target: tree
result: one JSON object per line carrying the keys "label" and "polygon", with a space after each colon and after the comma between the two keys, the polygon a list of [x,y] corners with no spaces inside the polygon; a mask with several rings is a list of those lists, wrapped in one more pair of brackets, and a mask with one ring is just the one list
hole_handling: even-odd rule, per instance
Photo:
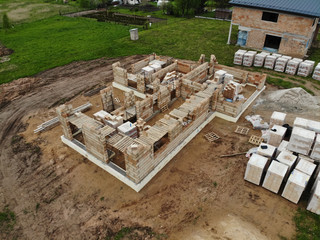
{"label": "tree", "polygon": [[215,7],[218,8],[228,8],[232,6],[229,4],[229,0],[214,0],[215,2]]}
{"label": "tree", "polygon": [[216,4],[215,0],[207,0],[205,4],[205,5],[210,12],[212,12],[216,5]]}
{"label": "tree", "polygon": [[3,29],[5,29],[6,30],[11,28],[11,23],[10,25],[9,19],[6,12],[5,14],[4,12],[3,16],[3,20],[2,18],[3,22]]}
{"label": "tree", "polygon": [[194,14],[194,13],[198,7],[200,3],[200,1],[198,0],[175,0],[176,5],[178,10],[183,17],[186,15],[190,15]]}

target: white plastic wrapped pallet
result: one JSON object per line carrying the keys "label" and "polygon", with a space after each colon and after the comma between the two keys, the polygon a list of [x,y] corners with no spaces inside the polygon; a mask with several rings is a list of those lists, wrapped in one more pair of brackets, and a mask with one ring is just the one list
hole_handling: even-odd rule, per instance
{"label": "white plastic wrapped pallet", "polygon": [[290,59],[283,57],[281,57],[277,59],[275,65],[274,70],[278,72],[284,72],[285,69],[288,61]]}
{"label": "white plastic wrapped pallet", "polygon": [[268,158],[269,158],[273,157],[276,149],[277,148],[273,146],[265,143],[261,143],[258,148],[257,153]]}
{"label": "white plastic wrapped pallet", "polygon": [[304,61],[305,62],[301,62],[298,69],[297,75],[300,76],[306,77],[309,76],[312,71],[312,64]]}
{"label": "white plastic wrapped pallet", "polygon": [[283,151],[278,155],[276,159],[280,162],[288,166],[288,171],[290,172],[292,170],[295,163],[297,159],[297,156],[293,155],[293,153],[286,150],[284,151]]}
{"label": "white plastic wrapped pallet", "polygon": [[293,170],[289,177],[289,178],[283,191],[282,196],[283,197],[294,203],[298,203],[300,198],[306,187],[310,177],[308,175],[297,170]]}
{"label": "white plastic wrapped pallet", "polygon": [[316,214],[320,215],[320,181],[318,181],[317,187],[316,187],[314,191],[313,191],[308,204],[307,209],[308,210]]}
{"label": "white plastic wrapped pallet", "polygon": [[262,67],[264,64],[266,56],[270,55],[271,54],[264,52],[262,52],[260,53],[255,56],[254,65],[256,67]]}
{"label": "white plastic wrapped pallet", "polygon": [[273,146],[278,147],[283,139],[285,135],[287,128],[283,127],[279,125],[272,125],[274,126],[270,129],[269,134],[268,142],[267,143]]}
{"label": "white plastic wrapped pallet", "polygon": [[272,161],[268,169],[262,186],[267,189],[277,194],[279,191],[281,185],[288,171],[288,166],[287,166],[284,164],[276,161]]}
{"label": "white plastic wrapped pallet", "polygon": [[265,68],[270,69],[274,69],[274,67],[276,60],[278,57],[271,55],[267,56],[266,57],[264,67]]}
{"label": "white plastic wrapped pallet", "polygon": [[234,64],[238,65],[242,65],[244,54],[248,51],[239,49],[235,54],[234,57]]}
{"label": "white plastic wrapped pallet", "polygon": [[285,72],[286,73],[291,75],[295,75],[298,69],[300,62],[296,60],[292,59],[293,60],[289,60],[287,64],[287,66]]}
{"label": "white plastic wrapped pallet", "polygon": [[257,185],[259,185],[261,180],[261,177],[263,173],[265,170],[268,159],[265,157],[261,156],[257,154],[253,154],[250,158],[247,164],[247,166],[244,178],[246,180]]}
{"label": "white plastic wrapped pallet", "polygon": [[304,155],[309,155],[312,145],[314,141],[315,136],[315,132],[298,127],[293,127],[293,129],[289,142],[287,149],[294,152],[300,153]]}
{"label": "white plastic wrapped pallet", "polygon": [[314,79],[320,81],[320,63],[318,63],[318,64],[314,70],[312,77]]}
{"label": "white plastic wrapped pallet", "polygon": [[317,134],[317,135],[314,146],[313,147],[310,157],[315,160],[319,162],[320,160],[320,134]]}
{"label": "white plastic wrapped pallet", "polygon": [[285,122],[286,114],[282,112],[280,112],[274,111],[270,119],[270,127],[271,127],[276,124],[277,125],[283,126],[281,125],[285,124]]}
{"label": "white plastic wrapped pallet", "polygon": [[313,173],[316,168],[316,165],[315,164],[303,159],[300,159],[300,160],[296,166],[295,169],[296,169],[310,176],[311,177]]}
{"label": "white plastic wrapped pallet", "polygon": [[257,53],[258,52],[252,51],[248,51],[248,52],[244,54],[243,61],[243,66],[251,67],[253,64],[255,57]]}

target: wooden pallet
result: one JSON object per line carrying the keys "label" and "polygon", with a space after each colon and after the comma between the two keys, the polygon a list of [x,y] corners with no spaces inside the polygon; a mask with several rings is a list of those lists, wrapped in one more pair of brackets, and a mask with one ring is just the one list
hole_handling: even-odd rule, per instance
{"label": "wooden pallet", "polygon": [[161,112],[164,112],[168,110],[168,105],[165,105],[161,107]]}
{"label": "wooden pallet", "polygon": [[204,135],[204,136],[209,142],[213,142],[219,139],[220,138],[217,134],[213,132],[210,132]]}
{"label": "wooden pallet", "polygon": [[260,137],[253,135],[252,134],[248,142],[252,144],[257,145],[259,146],[263,141],[264,140]]}
{"label": "wooden pallet", "polygon": [[248,133],[250,129],[246,127],[237,126],[236,131],[235,129],[235,133],[236,133],[243,135],[248,135]]}

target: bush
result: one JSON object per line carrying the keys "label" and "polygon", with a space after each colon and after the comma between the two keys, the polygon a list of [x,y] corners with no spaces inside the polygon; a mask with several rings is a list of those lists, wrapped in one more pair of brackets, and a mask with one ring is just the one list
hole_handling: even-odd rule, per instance
{"label": "bush", "polygon": [[5,29],[6,30],[11,28],[11,23],[10,25],[9,19],[6,12],[5,14],[4,12],[3,17],[3,29]]}

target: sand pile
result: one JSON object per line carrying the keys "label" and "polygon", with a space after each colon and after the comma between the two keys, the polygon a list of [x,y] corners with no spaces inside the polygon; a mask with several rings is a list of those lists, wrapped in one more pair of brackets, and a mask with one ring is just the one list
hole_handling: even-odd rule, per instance
{"label": "sand pile", "polygon": [[287,89],[268,92],[265,93],[261,98],[257,100],[255,107],[262,107],[268,109],[272,109],[270,108],[291,112],[300,111],[304,111],[316,109],[320,109],[319,100],[301,88],[290,88],[292,89]]}

